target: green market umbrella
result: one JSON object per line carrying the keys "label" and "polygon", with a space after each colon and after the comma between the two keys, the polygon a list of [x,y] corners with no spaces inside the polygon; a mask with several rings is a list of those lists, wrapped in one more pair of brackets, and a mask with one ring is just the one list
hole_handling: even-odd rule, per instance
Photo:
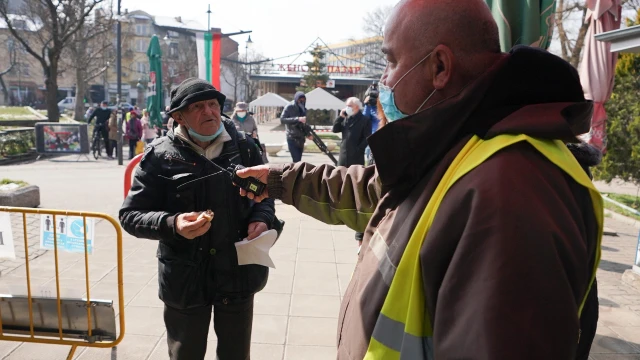
{"label": "green market umbrella", "polygon": [[154,35],[151,40],[147,53],[149,59],[150,69],[147,97],[147,111],[149,112],[150,124],[153,126],[162,127],[162,120],[161,113],[163,105],[162,82],[162,53],[158,37]]}
{"label": "green market umbrella", "polygon": [[556,4],[556,0],[485,0],[492,12],[494,18],[498,25],[500,35],[501,51],[506,52],[516,45],[528,45],[548,49],[552,38]]}

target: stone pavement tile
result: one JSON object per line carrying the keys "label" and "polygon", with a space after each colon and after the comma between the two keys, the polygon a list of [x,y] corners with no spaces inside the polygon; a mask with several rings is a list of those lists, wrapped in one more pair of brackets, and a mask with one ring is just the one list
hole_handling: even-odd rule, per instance
{"label": "stone pavement tile", "polygon": [[298,247],[308,249],[324,249],[333,250],[333,239],[331,231],[318,229],[314,229],[302,228],[300,232]]}
{"label": "stone pavement tile", "polygon": [[[103,280],[90,289],[90,298],[95,299],[110,300],[114,302],[114,308],[117,316],[119,312],[118,287],[116,283]],[[144,288],[145,284],[135,283],[128,283],[124,282],[124,304],[125,306],[131,302],[140,291]],[[128,313],[124,313],[127,317]]]}
{"label": "stone pavement tile", "polygon": [[290,315],[300,317],[315,317],[338,318],[340,307],[340,296],[327,296],[309,295],[293,294],[291,301],[291,310]]}
{"label": "stone pavement tile", "polygon": [[263,290],[263,292],[285,294],[292,294],[293,281],[294,277],[292,274],[286,274],[278,273],[274,271],[270,271],[269,278],[267,284]]}
{"label": "stone pavement tile", "polygon": [[[159,299],[158,294],[158,283],[149,283],[142,288],[128,304],[132,306],[138,306],[155,307],[164,308],[164,303]],[[127,283],[125,283],[125,294],[127,289]]]}
{"label": "stone pavement tile", "polygon": [[345,250],[351,250],[355,252],[357,251],[359,245],[358,244],[354,237],[353,232],[348,232],[350,233],[332,231],[334,248],[336,251]]}
{"label": "stone pavement tile", "polygon": [[304,230],[330,230],[330,226],[326,224],[311,217],[307,216],[304,216],[300,221],[300,228]]}
{"label": "stone pavement tile", "polygon": [[296,273],[294,281],[293,294],[328,295],[338,296],[339,292],[336,265],[328,263],[306,262],[298,262],[296,265]]}
{"label": "stone pavement tile", "polygon": [[261,292],[255,295],[254,304],[254,314],[267,315],[278,315],[285,316],[289,315],[289,312],[291,296],[290,294],[279,294],[271,293]]}
{"label": "stone pavement tile", "polygon": [[[117,267],[115,262],[98,262],[89,260],[89,277],[90,281],[96,281],[100,280],[106,276],[111,271]],[[86,277],[86,272],[85,265],[84,261],[80,261],[75,263],[60,273],[59,278],[62,279],[79,280],[84,281]]]}
{"label": "stone pavement tile", "polygon": [[161,337],[165,331],[163,316],[164,308],[150,307],[127,306],[125,309],[125,316],[126,336],[137,335],[145,335]]}
{"label": "stone pavement tile", "polygon": [[124,258],[124,268],[127,269],[131,267],[134,268],[139,266],[150,267],[157,267],[158,261],[155,250],[149,251],[146,249],[139,249]]}
{"label": "stone pavement tile", "polygon": [[343,250],[335,251],[336,261],[336,263],[341,264],[353,264],[355,265],[358,259],[357,249],[350,249],[346,250]]}
{"label": "stone pavement tile", "polygon": [[251,343],[251,360],[281,360],[283,357],[284,347],[283,345],[263,344]]}
{"label": "stone pavement tile", "polygon": [[640,351],[640,327],[622,326],[610,326],[610,328],[624,339],[630,342],[635,347]]}
{"label": "stone pavement tile", "polygon": [[281,260],[290,261],[295,261],[297,257],[298,252],[297,247],[284,247],[280,246],[276,243],[274,247],[270,249],[269,253],[274,262]]}
{"label": "stone pavement tile", "polygon": [[[156,266],[125,266],[123,270],[123,278],[125,283],[139,283],[146,284],[150,281],[153,276],[157,274],[158,269],[156,264]],[[112,269],[102,280],[104,281],[117,282],[117,269]]]}
{"label": "stone pavement tile", "polygon": [[[41,360],[66,359],[67,356],[70,350],[70,346],[45,344],[29,343],[22,343],[21,345],[7,356],[2,358],[4,360]],[[81,349],[77,349],[78,353]]]}
{"label": "stone pavement tile", "polygon": [[300,248],[298,252],[297,260],[304,262],[316,262],[331,263],[335,263],[336,261],[335,255],[333,250],[323,249],[310,249]]}
{"label": "stone pavement tile", "polygon": [[637,349],[631,344],[623,339],[616,333],[609,328],[599,323],[596,336],[593,341],[590,353],[591,355],[595,354],[628,353],[636,353]]}
{"label": "stone pavement tile", "polygon": [[322,318],[300,317],[290,317],[287,335],[287,345],[304,345],[327,346],[335,346],[336,340],[337,318]]}
{"label": "stone pavement tile", "polygon": [[272,344],[281,345],[285,344],[285,340],[288,320],[287,316],[261,315],[254,315],[252,334],[252,342],[266,344]]}
{"label": "stone pavement tile", "polygon": [[292,275],[294,274],[295,270],[295,261],[277,260],[279,261],[274,261],[274,263],[276,267],[275,269],[270,269],[270,274]]}
{"label": "stone pavement tile", "polygon": [[[78,360],[110,360],[114,359],[121,360],[139,360],[146,359],[158,343],[161,337],[157,336],[145,336],[128,333],[117,347],[116,352],[117,356],[112,358],[112,349],[106,349],[90,348],[83,352],[81,356],[78,357]],[[52,359],[64,359],[57,357]]]}
{"label": "stone pavement tile", "polygon": [[[163,337],[158,343],[151,354],[148,360],[166,360],[169,358],[168,351],[168,346],[166,337]],[[216,353],[217,341],[208,341],[207,346],[207,351],[205,355],[205,360],[216,360]],[[252,356],[253,359],[253,353]]]}
{"label": "stone pavement tile", "polygon": [[598,324],[606,326],[640,326],[640,316],[637,315],[632,311],[625,308],[616,308],[604,307],[600,309]]}
{"label": "stone pavement tile", "polygon": [[297,249],[298,247],[298,237],[297,232],[293,235],[287,235],[292,233],[287,233],[283,232],[281,236],[277,241],[274,246],[274,247],[281,248],[290,248]]}
{"label": "stone pavement tile", "polygon": [[7,355],[14,351],[17,347],[21,346],[21,343],[17,342],[4,341],[0,341],[0,359],[4,359],[6,355]]}
{"label": "stone pavement tile", "polygon": [[302,359],[307,360],[335,360],[337,352],[335,346],[305,346],[287,345],[285,349],[285,353],[284,360],[298,360]]}
{"label": "stone pavement tile", "polygon": [[590,359],[597,360],[640,360],[640,355],[626,354],[595,354],[590,356]]}

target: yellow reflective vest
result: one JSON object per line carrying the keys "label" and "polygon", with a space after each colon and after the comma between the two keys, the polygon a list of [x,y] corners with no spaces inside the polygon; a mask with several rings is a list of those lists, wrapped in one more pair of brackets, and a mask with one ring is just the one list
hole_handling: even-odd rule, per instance
{"label": "yellow reflective vest", "polygon": [[375,327],[364,360],[420,360],[433,359],[432,323],[426,307],[419,253],[423,243],[435,217],[438,208],[449,189],[461,178],[500,150],[519,142],[526,141],[544,156],[571,177],[577,183],[589,190],[598,227],[598,233],[594,264],[587,290],[579,307],[578,316],[580,315],[588,294],[594,281],[601,254],[601,241],[603,233],[603,199],[585,172],[563,142],[556,140],[542,140],[523,135],[501,135],[485,141],[475,135],[459,153],[448,168],[427,205],[412,234],[398,266]]}

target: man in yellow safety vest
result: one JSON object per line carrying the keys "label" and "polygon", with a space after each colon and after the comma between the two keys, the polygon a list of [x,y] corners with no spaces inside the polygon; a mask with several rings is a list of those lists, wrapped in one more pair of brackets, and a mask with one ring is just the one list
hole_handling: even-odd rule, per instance
{"label": "man in yellow safety vest", "polygon": [[261,196],[247,195],[258,202],[268,196],[296,206],[301,211],[329,224],[342,224],[365,233],[358,262],[343,301],[338,326],[338,360],[371,359],[576,359],[589,352],[598,313],[594,279],[600,256],[603,217],[602,200],[585,171],[564,143],[578,143],[576,136],[588,131],[593,104],[585,100],[576,69],[547,51],[521,46],[501,54],[497,27],[486,4],[480,0],[403,0],[395,7],[386,25],[383,47],[388,63],[379,85],[379,100],[389,124],[367,139],[377,165],[342,167],[302,163],[254,167],[240,172],[239,176],[254,176],[269,185]]}

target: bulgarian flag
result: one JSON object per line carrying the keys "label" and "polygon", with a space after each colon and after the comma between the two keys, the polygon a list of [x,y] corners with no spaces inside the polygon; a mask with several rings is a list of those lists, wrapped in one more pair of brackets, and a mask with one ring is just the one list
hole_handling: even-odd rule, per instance
{"label": "bulgarian flag", "polygon": [[198,62],[199,78],[209,82],[220,91],[220,68],[221,46],[221,34],[219,33],[202,32],[196,34],[196,41],[198,56]]}

